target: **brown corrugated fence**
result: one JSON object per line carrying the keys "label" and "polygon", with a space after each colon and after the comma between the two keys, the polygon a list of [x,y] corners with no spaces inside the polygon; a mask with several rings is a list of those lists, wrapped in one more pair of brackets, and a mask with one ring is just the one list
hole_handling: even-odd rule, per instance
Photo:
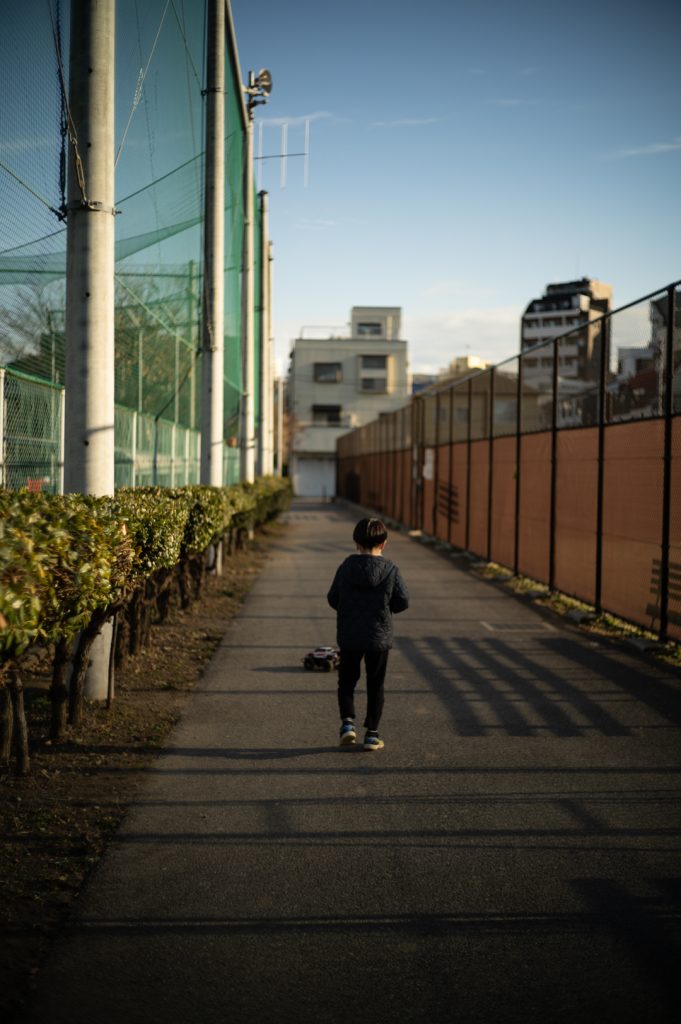
{"label": "brown corrugated fence", "polygon": [[667,637],[681,639],[681,289],[678,282],[658,292],[492,368],[432,387],[402,408],[338,439],[338,494],[407,526],[513,570]]}

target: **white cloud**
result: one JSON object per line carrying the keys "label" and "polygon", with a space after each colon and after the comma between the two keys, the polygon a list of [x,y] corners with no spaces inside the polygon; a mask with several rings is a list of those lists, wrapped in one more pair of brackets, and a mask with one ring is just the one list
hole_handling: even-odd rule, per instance
{"label": "white cloud", "polygon": [[467,354],[496,362],[512,357],[517,354],[519,347],[520,321],[523,308],[514,306],[494,309],[470,308],[454,311],[439,311],[434,313],[405,315],[403,332],[409,343],[409,357],[413,372],[433,373],[445,366],[455,357]]}
{"label": "white cloud", "polygon": [[641,156],[655,155],[661,153],[679,150],[681,149],[681,136],[667,143],[659,143],[638,147],[620,150],[612,154],[612,158],[618,159]]}

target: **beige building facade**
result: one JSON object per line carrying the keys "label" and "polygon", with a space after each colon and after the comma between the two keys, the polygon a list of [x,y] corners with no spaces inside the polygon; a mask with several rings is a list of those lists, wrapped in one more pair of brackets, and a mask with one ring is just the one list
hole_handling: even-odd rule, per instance
{"label": "beige building facade", "polygon": [[410,391],[407,344],[401,337],[401,311],[399,307],[360,306],[352,308],[349,335],[331,334],[327,337],[299,337],[293,344],[288,384],[290,427],[289,472],[296,495],[332,497],[336,488],[336,440],[343,434],[377,418],[380,413],[394,411],[407,403]]}
{"label": "beige building facade", "polygon": [[[521,351],[526,350],[564,334],[583,324],[585,329],[560,344],[558,374],[563,379],[587,379],[594,373],[594,342],[598,332],[590,325],[611,310],[612,286],[589,278],[548,285],[543,296],[531,301],[523,314],[521,324]],[[523,362],[523,371],[527,379],[540,379],[551,376],[553,371],[553,352],[548,346],[533,356],[527,356]]]}

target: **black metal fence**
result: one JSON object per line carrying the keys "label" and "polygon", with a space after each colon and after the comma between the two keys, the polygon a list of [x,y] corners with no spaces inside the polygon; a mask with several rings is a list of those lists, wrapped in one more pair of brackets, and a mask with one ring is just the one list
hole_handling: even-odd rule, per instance
{"label": "black metal fence", "polygon": [[677,282],[611,313],[591,319],[488,370],[436,386],[414,397],[409,405],[342,437],[338,443],[338,493],[445,541],[513,569],[657,633],[659,637],[681,639],[681,288]]}

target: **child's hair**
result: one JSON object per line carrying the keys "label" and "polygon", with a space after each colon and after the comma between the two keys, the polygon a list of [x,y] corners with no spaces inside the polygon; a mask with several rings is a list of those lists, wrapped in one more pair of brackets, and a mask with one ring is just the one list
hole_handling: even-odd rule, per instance
{"label": "child's hair", "polygon": [[387,538],[388,534],[386,526],[380,519],[374,518],[363,518],[356,525],[353,532],[353,540],[361,547],[367,550],[371,550],[384,544]]}

